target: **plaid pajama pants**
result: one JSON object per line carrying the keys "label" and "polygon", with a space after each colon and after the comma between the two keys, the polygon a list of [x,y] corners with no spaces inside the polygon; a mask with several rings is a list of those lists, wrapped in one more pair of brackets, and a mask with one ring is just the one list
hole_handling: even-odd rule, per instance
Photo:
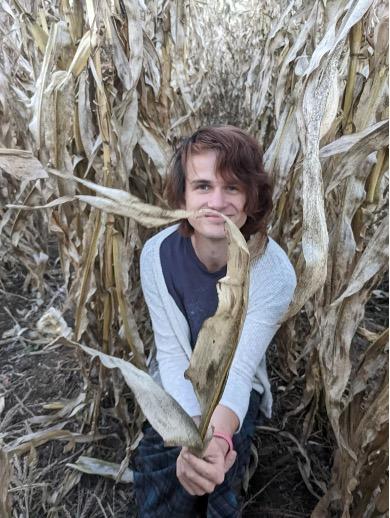
{"label": "plaid pajama pants", "polygon": [[238,452],[236,461],[225,477],[225,481],[220,485],[216,487],[213,493],[201,497],[190,495],[181,485],[176,476],[176,461],[180,451],[179,447],[168,448],[164,446],[162,438],[147,422],[144,426],[144,436],[137,449],[134,461],[134,489],[140,518],[193,518],[200,516],[211,518],[236,518],[241,515],[239,497],[234,488],[239,486],[250,458],[250,449],[255,430],[255,426],[261,422],[263,416],[259,410],[261,396],[256,392],[252,390],[248,411],[242,425],[240,432],[233,437],[234,448]]}

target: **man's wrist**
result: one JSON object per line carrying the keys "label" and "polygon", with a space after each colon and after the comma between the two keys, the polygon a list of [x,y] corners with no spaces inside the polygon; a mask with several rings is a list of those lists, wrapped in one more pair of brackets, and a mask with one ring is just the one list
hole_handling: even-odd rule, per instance
{"label": "man's wrist", "polygon": [[217,444],[219,449],[221,450],[224,456],[225,457],[226,457],[230,450],[229,444],[222,438],[220,437],[213,436],[212,440]]}
{"label": "man's wrist", "polygon": [[232,436],[239,429],[240,422],[236,414],[229,408],[219,403],[215,409],[212,416],[210,424],[216,431],[226,433]]}
{"label": "man's wrist", "polygon": [[213,432],[213,436],[214,438],[222,440],[225,444],[225,450],[227,445],[227,450],[225,454],[225,457],[231,450],[232,452],[234,448],[231,434],[218,430],[214,430]]}

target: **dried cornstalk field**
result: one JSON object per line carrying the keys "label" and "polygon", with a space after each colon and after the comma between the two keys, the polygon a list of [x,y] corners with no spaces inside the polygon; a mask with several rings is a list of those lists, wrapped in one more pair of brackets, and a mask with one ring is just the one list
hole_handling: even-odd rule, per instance
{"label": "dried cornstalk field", "polygon": [[[71,180],[75,177],[127,192],[147,204],[166,209],[162,188],[167,162],[176,143],[202,124],[230,123],[248,130],[263,144],[266,168],[274,182],[274,209],[270,234],[286,249],[296,269],[298,284],[289,312],[276,338],[279,382],[285,398],[291,392],[300,396],[280,420],[282,427],[297,422],[295,434],[268,426],[258,433],[273,433],[289,440],[305,486],[315,500],[310,516],[370,517],[388,515],[388,322],[369,329],[362,324],[366,305],[381,282],[388,266],[388,6],[383,0],[285,1],[224,0],[175,2],[171,0],[1,0],[0,105],[1,287],[4,294],[11,271],[25,271],[19,297],[26,300],[29,311],[11,314],[0,341],[6,357],[10,342],[19,346],[34,345],[33,352],[77,357],[78,387],[66,401],[59,395],[33,411],[21,401],[12,405],[12,361],[0,376],[0,516],[125,516],[105,502],[102,477],[85,502],[66,500],[80,482],[82,470],[130,482],[128,465],[139,435],[142,416],[120,376],[93,361],[92,365],[78,348],[69,351],[63,343],[80,342],[108,355],[124,358],[143,370],[152,349],[152,334],[139,283],[139,256],[142,244],[154,231],[122,211],[103,211],[87,202],[95,194],[89,185]],[[108,437],[104,425],[108,415],[115,421],[125,449],[118,464],[107,465],[109,447],[94,461],[94,445]],[[321,479],[311,463],[308,445],[327,440],[331,445],[331,473]],[[65,453],[72,452],[72,463],[50,457],[37,476],[39,452],[49,441],[66,441]],[[58,470],[52,485],[42,481],[50,470]],[[36,211],[6,206],[48,206]],[[288,513],[269,516],[308,516]]]}

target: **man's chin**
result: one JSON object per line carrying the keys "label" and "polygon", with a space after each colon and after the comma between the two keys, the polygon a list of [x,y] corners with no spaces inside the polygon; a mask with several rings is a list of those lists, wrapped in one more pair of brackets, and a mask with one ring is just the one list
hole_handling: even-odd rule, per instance
{"label": "man's chin", "polygon": [[223,225],[220,229],[206,230],[208,231],[201,232],[202,236],[209,239],[219,240],[220,239],[226,239],[226,234]]}

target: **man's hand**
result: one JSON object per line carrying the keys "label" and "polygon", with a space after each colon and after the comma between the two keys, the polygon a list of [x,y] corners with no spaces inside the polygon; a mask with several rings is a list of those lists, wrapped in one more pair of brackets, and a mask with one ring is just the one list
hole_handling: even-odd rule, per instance
{"label": "man's hand", "polygon": [[188,493],[199,496],[213,492],[216,486],[220,484],[224,481],[225,473],[231,468],[235,461],[237,454],[235,451],[231,451],[227,454],[229,447],[227,443],[222,439],[214,437],[210,441],[203,458],[199,458],[189,452],[188,448],[182,448],[176,464],[176,473],[179,480]]}

